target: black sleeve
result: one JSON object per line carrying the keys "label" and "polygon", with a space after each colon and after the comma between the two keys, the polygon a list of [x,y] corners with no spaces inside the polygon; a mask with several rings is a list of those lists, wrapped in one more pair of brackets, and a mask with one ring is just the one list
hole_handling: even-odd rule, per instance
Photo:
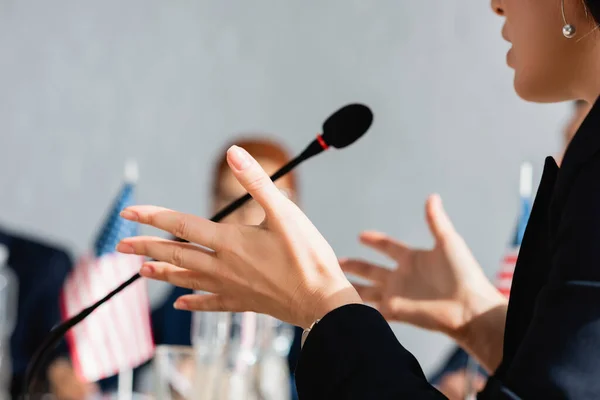
{"label": "black sleeve", "polygon": [[378,311],[370,307],[362,305],[347,305],[330,312],[312,329],[301,352],[296,372],[296,382],[300,399],[354,399],[358,400],[369,399],[446,399],[443,395],[428,383],[422,370],[415,357],[399,343],[388,324]]}
{"label": "black sleeve", "polygon": [[600,159],[597,157],[582,167],[571,185],[569,192],[556,224],[556,234],[549,250],[551,256],[549,279],[538,295],[532,320],[515,356],[502,379],[504,386],[521,398],[534,398],[547,399],[566,398],[579,399],[600,398],[600,374],[598,366],[600,362]]}

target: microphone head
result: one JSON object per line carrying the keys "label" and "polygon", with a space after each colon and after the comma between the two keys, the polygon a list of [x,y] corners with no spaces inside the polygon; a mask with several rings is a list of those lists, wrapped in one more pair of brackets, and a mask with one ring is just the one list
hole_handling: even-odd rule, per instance
{"label": "microphone head", "polygon": [[340,149],[345,147],[351,144],[361,137],[371,126],[373,119],[373,113],[367,106],[360,104],[350,104],[343,107],[331,115],[324,123],[322,128],[323,130],[322,138],[327,145]]}

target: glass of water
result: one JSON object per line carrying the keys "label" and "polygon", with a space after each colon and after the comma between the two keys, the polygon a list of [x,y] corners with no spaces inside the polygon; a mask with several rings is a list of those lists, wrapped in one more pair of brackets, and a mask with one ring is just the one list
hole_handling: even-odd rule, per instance
{"label": "glass of water", "polygon": [[231,313],[231,321],[228,333],[228,341],[225,349],[223,370],[217,390],[216,400],[251,400],[258,399],[259,389],[259,376],[256,368],[260,353],[260,323],[258,314],[249,312]]}
{"label": "glass of water", "polygon": [[197,312],[193,314],[192,331],[192,343],[194,350],[195,363],[196,365],[193,392],[195,396],[193,400],[214,400],[219,390],[218,386],[221,380],[221,376],[224,371],[226,347],[229,342],[229,333],[231,325],[231,314],[222,312]]}
{"label": "glass of water", "polygon": [[156,349],[153,363],[154,369],[154,384],[156,400],[189,400],[197,398],[193,392],[194,386],[193,382],[195,375],[195,355],[193,347],[183,346],[158,345]]}

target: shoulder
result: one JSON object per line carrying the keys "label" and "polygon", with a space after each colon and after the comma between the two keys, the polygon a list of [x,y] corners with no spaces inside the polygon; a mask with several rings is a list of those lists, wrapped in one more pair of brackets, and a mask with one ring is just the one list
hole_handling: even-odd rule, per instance
{"label": "shoulder", "polygon": [[555,197],[565,201],[555,204],[551,211],[552,217],[555,221],[553,238],[551,248],[555,275],[560,281],[571,280],[587,280],[600,281],[600,268],[594,267],[600,264],[600,151],[579,165],[576,170],[561,171],[562,179],[558,181],[555,190]]}
{"label": "shoulder", "polygon": [[69,251],[63,246],[45,240],[27,236],[20,234],[11,234],[11,239],[9,249],[9,266],[18,272],[35,271],[36,273],[46,270],[54,272],[67,272],[72,268],[73,260]]}
{"label": "shoulder", "polygon": [[595,226],[600,234],[600,225],[596,225],[600,220],[600,151],[593,156],[577,168],[577,171],[565,171],[565,180],[570,181],[563,185],[559,184],[556,189],[559,191],[566,190],[566,199],[561,214],[561,223],[569,223],[581,227],[587,227],[591,228]]}

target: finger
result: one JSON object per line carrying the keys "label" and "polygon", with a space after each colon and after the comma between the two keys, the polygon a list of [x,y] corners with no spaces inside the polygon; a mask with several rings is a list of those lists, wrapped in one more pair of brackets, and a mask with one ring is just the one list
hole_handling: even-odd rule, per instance
{"label": "finger", "polygon": [[207,291],[214,293],[219,291],[222,285],[215,279],[205,273],[187,270],[165,262],[152,261],[154,262],[145,262],[140,270],[140,275],[146,278],[167,282],[179,287],[195,290]]}
{"label": "finger", "polygon": [[124,239],[117,246],[117,251],[127,254],[134,254],[146,256],[159,261],[163,261],[186,269],[198,271],[208,271],[213,268],[216,261],[215,253],[189,243],[183,243],[155,237],[138,236]]}
{"label": "finger", "polygon": [[194,311],[204,311],[227,312],[237,312],[250,311],[245,307],[244,307],[242,302],[232,297],[216,294],[193,294],[191,295],[185,295],[178,298],[174,304],[175,309]]}
{"label": "finger", "polygon": [[245,150],[237,146],[232,146],[227,152],[227,160],[233,174],[239,182],[247,191],[262,207],[267,215],[278,210],[283,205],[287,202],[286,198],[275,185],[267,174],[253,157]]}
{"label": "finger", "polygon": [[370,286],[354,283],[352,283],[355,289],[361,298],[364,302],[373,303],[377,303],[381,301],[382,295],[381,288],[377,286]]}
{"label": "finger", "polygon": [[157,228],[170,233],[177,237],[190,241],[218,251],[219,235],[223,229],[219,224],[206,219],[189,214],[183,213],[160,207],[147,205],[141,205],[126,207],[119,215],[125,219],[156,227]]}
{"label": "finger", "polygon": [[387,279],[391,271],[388,269],[362,260],[354,259],[342,259],[338,261],[343,271],[357,276],[377,283],[382,283]]}
{"label": "finger", "polygon": [[439,241],[447,237],[447,236],[455,231],[454,227],[450,219],[444,209],[440,196],[436,194],[432,194],[427,200],[426,205],[426,219],[430,229],[435,239]]}
{"label": "finger", "polygon": [[411,249],[403,243],[394,239],[383,233],[372,231],[365,231],[360,236],[361,243],[378,251],[397,261],[405,257],[410,253]]}

